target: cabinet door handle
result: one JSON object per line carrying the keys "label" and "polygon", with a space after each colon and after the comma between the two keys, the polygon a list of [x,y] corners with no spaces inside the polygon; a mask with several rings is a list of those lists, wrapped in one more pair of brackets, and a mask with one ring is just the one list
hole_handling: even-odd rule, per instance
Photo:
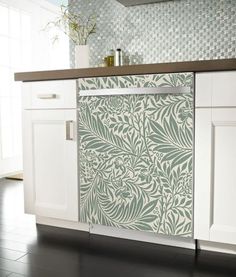
{"label": "cabinet door handle", "polygon": [[53,99],[57,98],[57,95],[55,94],[39,94],[36,96],[40,99]]}
{"label": "cabinet door handle", "polygon": [[74,140],[74,130],[75,132],[74,127],[74,121],[70,120],[68,121],[66,121],[66,140]]}

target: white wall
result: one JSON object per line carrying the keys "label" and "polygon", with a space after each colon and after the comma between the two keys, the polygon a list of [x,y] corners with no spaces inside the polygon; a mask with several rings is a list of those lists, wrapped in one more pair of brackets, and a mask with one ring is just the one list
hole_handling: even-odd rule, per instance
{"label": "white wall", "polygon": [[[52,4],[47,1],[42,1],[32,0],[36,3],[33,14],[34,14],[32,39],[32,54],[33,52],[32,61],[32,70],[43,70],[58,69],[69,68],[69,40],[67,36],[55,29],[51,29],[46,31],[44,30],[47,23],[55,20],[59,16],[60,12],[60,7],[56,6]],[[57,42],[53,43],[53,39],[56,34],[59,38]]]}
{"label": "white wall", "polygon": [[44,0],[0,0],[0,84],[1,82],[0,91],[0,177],[2,177],[22,170],[21,129],[21,86],[20,82],[14,82],[14,72],[40,70],[59,69],[69,67],[69,40],[64,34],[58,34],[60,38],[57,44],[52,45],[52,38],[55,34],[55,29],[48,32],[43,31],[47,23],[54,20],[59,14],[60,8]]}
{"label": "white wall", "polygon": [[55,5],[60,6],[62,4],[67,5],[68,4],[68,0],[46,0],[49,2]]}

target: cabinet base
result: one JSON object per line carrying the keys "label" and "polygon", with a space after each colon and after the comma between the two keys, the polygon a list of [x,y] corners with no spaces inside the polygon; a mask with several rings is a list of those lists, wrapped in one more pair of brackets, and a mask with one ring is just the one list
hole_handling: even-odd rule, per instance
{"label": "cabinet base", "polygon": [[93,234],[108,236],[118,238],[126,239],[145,242],[165,245],[178,247],[190,249],[195,249],[195,240],[193,239],[170,236],[162,235],[158,235],[154,233],[136,231],[136,230],[119,229],[119,228],[105,226],[97,225],[91,225],[90,228],[90,233]]}
{"label": "cabinet base", "polygon": [[202,250],[218,252],[223,253],[232,254],[236,255],[236,245],[227,244],[214,242],[198,240],[197,244],[197,248]]}
{"label": "cabinet base", "polygon": [[145,242],[165,245],[178,247],[190,249],[195,249],[195,240],[191,239],[184,238],[159,235],[153,233],[143,232],[132,230],[120,229],[112,227],[97,225],[91,225],[83,223],[74,222],[55,219],[51,218],[43,217],[36,216],[36,223],[38,224],[52,226],[56,227],[76,230],[89,232],[89,233],[93,234],[106,236],[118,238]]}
{"label": "cabinet base", "polygon": [[62,220],[51,218],[46,217],[36,216],[36,223],[38,224],[51,226],[56,227],[69,229],[83,231],[89,232],[89,224],[82,223],[70,221]]}
{"label": "cabinet base", "polygon": [[[56,227],[69,229],[88,232],[88,233],[105,236],[132,240],[165,245],[178,247],[190,249],[195,249],[196,244],[194,239],[176,237],[160,235],[157,235],[153,233],[142,232],[133,230],[120,229],[112,227],[97,225],[91,225],[83,223],[75,222],[44,217],[36,216],[36,223],[38,224]],[[197,248],[202,250],[218,252],[232,254],[236,254],[236,245],[227,244],[221,243],[198,240],[197,243]]]}

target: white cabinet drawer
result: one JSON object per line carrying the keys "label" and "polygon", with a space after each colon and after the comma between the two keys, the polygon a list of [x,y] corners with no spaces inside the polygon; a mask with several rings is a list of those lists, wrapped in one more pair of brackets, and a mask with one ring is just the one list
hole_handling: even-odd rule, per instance
{"label": "white cabinet drawer", "polygon": [[225,72],[221,72],[199,73],[196,74],[196,107],[236,107],[236,71],[227,71]]}
{"label": "white cabinet drawer", "polygon": [[72,108],[76,108],[76,80],[61,80],[59,81],[47,81],[31,82],[27,82],[23,83],[22,96],[23,109],[57,109],[64,108],[62,109]]}

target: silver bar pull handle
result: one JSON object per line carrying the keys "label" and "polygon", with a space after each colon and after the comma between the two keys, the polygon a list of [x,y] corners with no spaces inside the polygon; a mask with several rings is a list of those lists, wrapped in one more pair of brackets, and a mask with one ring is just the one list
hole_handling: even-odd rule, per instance
{"label": "silver bar pull handle", "polygon": [[126,95],[131,95],[160,94],[187,94],[191,93],[191,87],[185,86],[181,86],[177,87],[143,87],[123,88],[102,89],[82,90],[79,91],[79,96],[105,96]]}
{"label": "silver bar pull handle", "polygon": [[74,140],[74,121],[70,120],[68,121],[66,121],[66,140]]}
{"label": "silver bar pull handle", "polygon": [[57,97],[57,95],[55,94],[39,94],[36,96],[40,99],[56,99]]}

